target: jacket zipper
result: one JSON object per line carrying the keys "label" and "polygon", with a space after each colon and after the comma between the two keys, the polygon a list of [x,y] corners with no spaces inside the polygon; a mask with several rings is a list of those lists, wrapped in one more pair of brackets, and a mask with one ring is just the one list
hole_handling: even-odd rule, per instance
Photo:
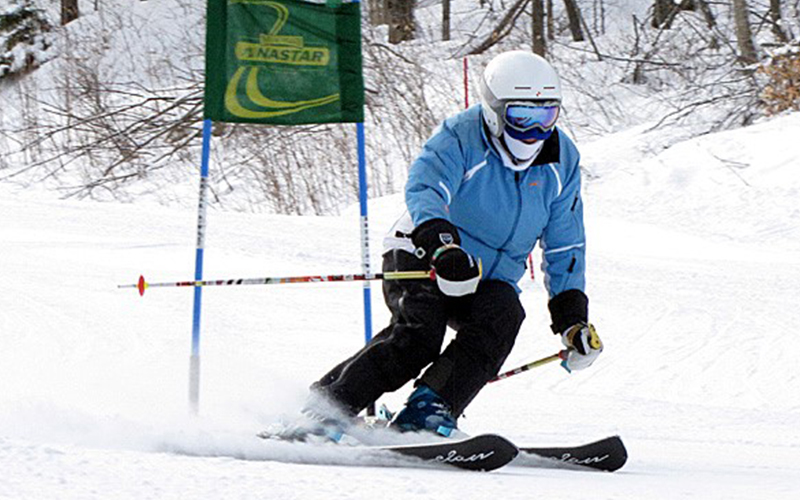
{"label": "jacket zipper", "polygon": [[510,232],[507,238],[497,251],[494,261],[489,271],[485,276],[491,276],[499,263],[500,257],[503,250],[510,242],[515,234],[521,217],[522,205],[522,191],[520,185],[520,173],[515,171],[514,175],[517,192],[517,207],[513,224]]}

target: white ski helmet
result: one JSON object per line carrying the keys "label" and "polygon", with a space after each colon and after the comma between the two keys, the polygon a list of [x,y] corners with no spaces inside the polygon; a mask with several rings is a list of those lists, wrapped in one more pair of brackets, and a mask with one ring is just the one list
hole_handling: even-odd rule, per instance
{"label": "white ski helmet", "polygon": [[480,92],[483,118],[492,134],[499,137],[504,130],[505,106],[511,101],[548,101],[560,103],[562,99],[560,79],[551,65],[543,58],[531,52],[519,50],[502,53],[493,58],[485,68],[481,81]]}

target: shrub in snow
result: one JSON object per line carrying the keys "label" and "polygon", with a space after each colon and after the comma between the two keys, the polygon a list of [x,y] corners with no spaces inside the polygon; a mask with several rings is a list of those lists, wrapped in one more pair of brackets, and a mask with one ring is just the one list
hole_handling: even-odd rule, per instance
{"label": "shrub in snow", "polygon": [[800,47],[791,47],[774,56],[760,67],[760,71],[766,76],[767,82],[761,97],[765,105],[768,114],[775,114],[787,110],[800,110]]}
{"label": "shrub in snow", "polygon": [[32,0],[0,0],[0,79],[13,75],[26,72],[40,65],[49,58],[47,51],[51,45],[49,33],[52,29],[43,12],[32,5]]}

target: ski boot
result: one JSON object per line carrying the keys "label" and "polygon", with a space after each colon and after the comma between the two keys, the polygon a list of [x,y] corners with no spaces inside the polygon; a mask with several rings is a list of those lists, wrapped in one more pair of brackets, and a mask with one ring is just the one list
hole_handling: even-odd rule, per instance
{"label": "ski boot", "polygon": [[457,429],[457,418],[453,416],[450,407],[434,390],[427,386],[421,385],[412,392],[405,406],[395,417],[391,426],[403,432],[430,431],[445,437],[450,437]]}

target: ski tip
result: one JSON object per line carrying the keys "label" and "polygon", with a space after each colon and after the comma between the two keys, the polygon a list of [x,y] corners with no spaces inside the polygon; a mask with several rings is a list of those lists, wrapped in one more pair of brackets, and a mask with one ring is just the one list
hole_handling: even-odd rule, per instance
{"label": "ski tip", "polygon": [[608,472],[613,472],[623,467],[626,463],[629,457],[628,452],[620,436],[615,435],[608,438],[609,443],[614,450],[616,450],[616,459],[609,464]]}
{"label": "ski tip", "polygon": [[620,436],[618,435],[613,435],[597,441],[588,445],[597,447],[604,448],[606,457],[602,462],[594,465],[589,466],[601,471],[610,472],[614,472],[620,469],[627,463],[628,457],[628,452]]}
{"label": "ski tip", "polygon": [[140,296],[143,296],[145,291],[148,286],[143,276],[144,275],[140,275],[137,285],[137,288],[139,292]]}
{"label": "ski tip", "polygon": [[561,447],[520,447],[523,456],[533,455],[546,460],[532,463],[523,463],[523,465],[529,465],[537,467],[576,467],[580,469],[588,469],[607,472],[613,472],[623,467],[628,459],[628,452],[620,436],[614,435],[584,445]]}

